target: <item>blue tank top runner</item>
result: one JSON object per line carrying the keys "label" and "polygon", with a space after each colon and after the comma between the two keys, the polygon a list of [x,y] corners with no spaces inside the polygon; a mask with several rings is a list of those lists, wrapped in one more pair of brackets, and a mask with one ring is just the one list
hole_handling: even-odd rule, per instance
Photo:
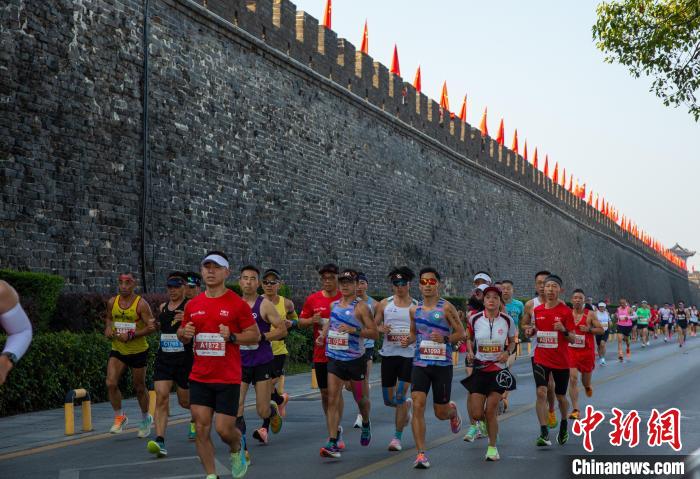
{"label": "blue tank top runner", "polygon": [[340,301],[332,302],[328,336],[326,340],[326,353],[327,357],[335,360],[348,361],[361,357],[365,351],[363,339],[357,334],[343,333],[338,330],[342,324],[355,328],[361,329],[362,325],[355,315],[355,307],[360,300],[356,299],[347,307],[340,307]]}
{"label": "blue tank top runner", "polygon": [[451,332],[450,327],[445,314],[445,299],[440,298],[434,309],[428,311],[423,308],[423,301],[419,302],[418,306],[415,312],[416,342],[415,354],[413,364],[420,367],[433,366],[452,366],[452,344],[440,342],[435,342],[430,339],[430,334],[435,332],[441,336],[449,336]]}

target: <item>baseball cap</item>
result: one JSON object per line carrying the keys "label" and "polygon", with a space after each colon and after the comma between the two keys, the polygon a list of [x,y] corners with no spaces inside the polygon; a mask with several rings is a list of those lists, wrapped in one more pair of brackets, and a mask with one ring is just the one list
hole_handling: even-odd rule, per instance
{"label": "baseball cap", "polygon": [[338,281],[357,281],[358,279],[358,273],[352,270],[344,270],[343,272],[339,274],[338,279]]}
{"label": "baseball cap", "polygon": [[476,282],[477,280],[481,280],[485,281],[490,284],[492,283],[492,279],[491,278],[487,273],[481,272],[475,275],[472,282]]}
{"label": "baseball cap", "polygon": [[598,305],[598,307],[605,307],[607,306],[605,302],[599,302]]}
{"label": "baseball cap", "polygon": [[502,298],[502,293],[501,289],[495,286],[482,285],[481,285],[480,284],[479,289],[481,289],[481,286],[485,286],[486,287],[482,289],[485,296],[488,292],[495,292],[500,296],[498,297]]}
{"label": "baseball cap", "polygon": [[271,269],[264,270],[266,271],[262,274],[262,278],[264,278],[270,275],[272,275],[276,277],[277,279],[281,279],[282,278],[280,272],[275,269],[269,268]]}

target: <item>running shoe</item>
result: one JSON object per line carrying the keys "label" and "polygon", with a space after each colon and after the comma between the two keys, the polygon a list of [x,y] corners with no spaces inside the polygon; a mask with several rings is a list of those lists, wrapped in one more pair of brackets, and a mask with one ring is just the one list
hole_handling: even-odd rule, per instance
{"label": "running shoe", "polygon": [[142,420],[139,426],[137,436],[140,438],[144,438],[150,435],[153,422],[153,418],[149,413],[146,418]]}
{"label": "running shoe", "polygon": [[389,451],[400,451],[402,450],[402,446],[401,442],[398,438],[394,437],[390,442],[388,448]]}
{"label": "running shoe", "polygon": [[240,451],[236,452],[232,452],[230,456],[231,460],[231,473],[234,478],[242,478],[246,473],[248,468],[248,464],[245,458],[245,455]]}
{"label": "running shoe", "polygon": [[283,402],[280,404],[278,406],[279,415],[283,418],[287,417],[286,416],[286,408],[287,404],[289,401],[289,396],[286,392],[281,394],[282,398],[283,398]]}
{"label": "running shoe", "polygon": [[337,439],[336,443],[339,450],[341,450],[341,451],[345,449],[345,443],[343,439],[343,427],[339,426],[337,435]]}
{"label": "running shoe", "polygon": [[414,462],[414,468],[419,469],[426,469],[430,468],[430,463],[425,453],[419,453],[416,458]]}
{"label": "running shoe", "polygon": [[264,444],[268,444],[268,432],[266,428],[262,427],[253,432],[253,438],[257,440],[261,443]]}
{"label": "running shoe", "polygon": [[114,434],[118,434],[122,432],[128,423],[128,419],[126,415],[121,415],[119,416],[115,416],[113,425],[110,429],[110,433]]}
{"label": "running shoe", "polygon": [[620,363],[624,362],[623,357],[624,356],[620,355],[618,357],[619,362],[622,362]]}
{"label": "running shoe", "polygon": [[548,414],[548,428],[553,429],[557,427],[558,422],[557,420],[555,411],[549,411]]}
{"label": "running shoe", "polygon": [[242,435],[241,440],[241,447],[244,451],[244,456],[247,464],[249,467],[252,463],[251,459],[250,454],[247,448],[247,443],[245,435]]}
{"label": "running shoe", "polygon": [[337,445],[329,441],[325,447],[320,448],[320,454],[322,457],[335,458],[341,458],[341,453]]}
{"label": "running shoe", "polygon": [[195,441],[196,437],[196,429],[194,421],[189,423],[188,440],[191,441]]}
{"label": "running shoe", "polygon": [[168,455],[167,450],[163,442],[159,441],[154,441],[152,440],[147,443],[147,448],[148,452],[154,454],[159,458],[165,457]]}
{"label": "running shoe", "polygon": [[644,342],[642,342],[641,346],[644,348],[646,348],[646,343]]}
{"label": "running shoe", "polygon": [[367,446],[370,444],[371,438],[371,428],[369,424],[368,427],[362,427],[361,437],[360,442],[361,446]]}
{"label": "running shoe", "polygon": [[552,444],[548,436],[545,436],[539,435],[536,444],[538,447],[551,446]]}
{"label": "running shoe", "polygon": [[206,479],[218,479],[218,476],[215,474],[210,474],[206,476]]}
{"label": "running shoe", "polygon": [[668,342],[668,341],[667,337],[664,337],[664,342]]}
{"label": "running shoe", "polygon": [[474,441],[479,433],[479,430],[476,424],[470,424],[467,434],[464,436],[463,440],[467,442],[474,442]]}
{"label": "running shoe", "polygon": [[563,445],[567,442],[569,438],[569,434],[567,429],[560,429],[560,430],[557,436],[557,440],[558,444]]}
{"label": "running shoe", "polygon": [[409,425],[411,423],[412,419],[412,411],[413,403],[411,398],[408,398],[405,403],[407,408],[407,413],[406,420],[404,426],[405,427]]}
{"label": "running shoe", "polygon": [[479,428],[479,433],[477,437],[478,438],[488,438],[488,429],[487,422],[488,421],[485,420],[481,421],[477,421],[477,425]]}
{"label": "running shoe", "polygon": [[585,387],[585,393],[587,397],[592,397],[593,395],[593,390],[592,386],[588,386],[590,387]]}
{"label": "running shoe", "polygon": [[626,347],[626,353],[628,360],[631,354],[630,346],[628,344]]}
{"label": "running shoe", "polygon": [[455,434],[459,433],[461,429],[461,418],[456,404],[452,401],[450,401],[450,405],[454,410],[455,414],[450,420],[450,425],[452,433]]}
{"label": "running shoe", "polygon": [[605,358],[600,358],[600,365],[604,365],[602,366],[606,365],[606,363]]}
{"label": "running shoe", "polygon": [[353,426],[353,428],[361,428],[362,426],[362,418],[361,414],[358,414],[355,422]]}
{"label": "running shoe", "polygon": [[488,446],[485,458],[486,461],[498,461],[500,458],[497,448],[493,446]]}
{"label": "running shoe", "polygon": [[576,420],[579,419],[580,411],[577,409],[573,409],[571,413],[569,414],[568,419],[572,419]]}
{"label": "running shoe", "polygon": [[273,433],[277,434],[281,431],[283,423],[282,417],[279,412],[278,404],[271,402],[271,407],[273,410],[273,414],[270,418],[270,428]]}

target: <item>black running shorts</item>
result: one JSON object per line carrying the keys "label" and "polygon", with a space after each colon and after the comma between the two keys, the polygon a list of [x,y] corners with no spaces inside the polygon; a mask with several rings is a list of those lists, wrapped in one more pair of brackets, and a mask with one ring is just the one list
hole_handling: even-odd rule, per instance
{"label": "black running shorts", "polygon": [[427,394],[432,387],[433,393],[433,404],[446,404],[450,401],[451,393],[451,386],[453,374],[453,367],[451,364],[447,366],[437,366],[433,365],[427,366],[414,366],[412,370],[412,375],[411,380],[413,392],[422,392]]}
{"label": "black running shorts", "polygon": [[533,359],[532,366],[536,387],[548,387],[550,374],[553,377],[555,385],[555,395],[565,395],[567,391],[568,387],[570,373],[570,369],[557,369],[549,368],[540,364],[535,363]]}
{"label": "black running shorts", "polygon": [[281,354],[279,355],[275,355],[273,359],[272,378],[278,378],[285,375],[285,366],[287,355],[285,354]]}
{"label": "black running shorts", "polygon": [[255,385],[258,381],[259,382],[271,379],[273,376],[273,361],[266,363],[249,367],[242,367],[242,383],[251,384]]}
{"label": "black running shorts", "polygon": [[382,387],[394,387],[397,385],[397,381],[402,381],[405,383],[410,383],[413,365],[413,357],[393,356],[382,356],[381,367],[381,381]]}
{"label": "black running shorts", "polygon": [[147,364],[148,354],[148,350],[144,351],[140,353],[125,355],[115,350],[111,350],[109,356],[111,358],[115,358],[125,364],[132,369],[136,369],[145,368]]}
{"label": "black running shorts", "polygon": [[345,381],[349,380],[356,381],[362,381],[366,378],[367,365],[367,361],[364,356],[351,360],[345,361],[333,359],[329,359],[327,370],[328,374],[332,374]]}
{"label": "black running shorts", "polygon": [[153,381],[174,381],[180,389],[189,389],[189,376],[193,363],[193,359],[190,353],[189,357],[170,358],[164,353],[159,353],[156,358],[154,366]]}
{"label": "black running shorts", "polygon": [[190,380],[190,404],[203,406],[211,408],[217,413],[236,417],[238,412],[240,395],[240,384],[204,383]]}

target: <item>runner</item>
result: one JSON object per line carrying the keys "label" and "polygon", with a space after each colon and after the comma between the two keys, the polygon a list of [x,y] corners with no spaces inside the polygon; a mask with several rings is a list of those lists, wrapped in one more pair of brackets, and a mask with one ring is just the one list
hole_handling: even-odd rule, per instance
{"label": "runner", "polygon": [[[368,286],[368,279],[365,273],[361,272],[358,272],[358,280],[357,297],[366,303],[370,310],[370,314],[374,318],[377,302],[376,300],[367,294]],[[372,339],[364,338],[365,358],[367,362],[367,370],[364,381],[367,383],[367,387],[370,388],[369,383],[371,370],[373,363],[375,341]],[[362,428],[362,416],[359,412],[354,423],[354,428]]]}
{"label": "runner", "polygon": [[[282,277],[280,272],[274,269],[268,269],[263,274],[262,286],[265,298],[269,300],[275,307],[280,317],[284,319],[285,326],[288,330],[296,326],[298,319],[292,300],[279,295],[279,291],[282,281]],[[287,359],[288,351],[284,340],[271,340],[273,354],[272,389],[271,398],[277,404],[280,416],[286,418],[286,406],[289,400],[289,395],[283,391],[286,357]],[[271,330],[275,330],[274,325]]]}
{"label": "runner", "polygon": [[240,346],[240,353],[242,364],[242,377],[238,412],[236,424],[242,435],[247,462],[250,463],[245,437],[246,433],[246,425],[244,417],[244,405],[248,390],[251,385],[254,387],[256,396],[256,410],[258,415],[263,421],[263,425],[252,433],[254,438],[264,445],[269,442],[269,429],[275,434],[280,432],[283,422],[276,402],[271,401],[273,366],[274,360],[270,341],[283,339],[287,334],[287,329],[278,312],[275,305],[257,292],[260,285],[260,272],[255,266],[247,265],[240,269],[239,282],[243,299],[251,309],[261,335],[258,344]]}
{"label": "runner", "polygon": [[658,305],[655,303],[651,309],[651,315],[649,324],[650,336],[653,332],[653,339],[658,339],[658,332],[660,320],[659,317]]}
{"label": "runner", "polygon": [[395,433],[388,447],[389,451],[402,451],[401,441],[404,428],[411,422],[412,401],[408,395],[410,385],[415,345],[408,343],[411,322],[410,317],[411,306],[417,303],[410,297],[410,285],[415,275],[412,270],[404,266],[393,270],[388,274],[392,284],[393,295],[384,299],[378,304],[375,319],[379,332],[384,334],[384,339],[380,353],[382,357],[381,366],[382,393],[385,406],[395,408]]}
{"label": "runner", "polygon": [[[535,321],[533,313],[534,309],[545,302],[545,296],[544,292],[545,280],[551,273],[545,269],[536,273],[535,278],[535,288],[537,295],[526,303],[524,312],[520,322],[520,328],[522,332]],[[548,413],[548,425],[550,429],[556,428],[558,424],[555,411],[555,403],[556,399],[555,392],[555,386],[553,377],[550,377],[549,380],[547,393]],[[534,360],[536,348],[538,344],[536,340],[529,340],[532,344],[531,360],[534,368]]]}
{"label": "runner", "polygon": [[[165,433],[168,421],[170,393],[174,382],[177,386],[176,393],[181,408],[189,409],[189,383],[188,378],[192,368],[193,356],[191,343],[186,346],[177,338],[177,331],[181,325],[185,306],[188,301],[185,297],[186,274],[182,272],[173,272],[168,275],[166,284],[169,300],[159,306],[159,314],[156,325],[160,332],[160,346],[156,354],[153,378],[156,395],[155,421],[156,439],[147,443],[147,450],[158,457],[164,457],[168,454],[165,445]],[[190,423],[188,438],[193,441],[197,438],[193,418]]]}
{"label": "runner", "polygon": [[222,441],[230,448],[231,472],[234,478],[244,477],[249,465],[241,451],[241,434],[236,425],[236,414],[238,409],[242,374],[239,344],[255,345],[260,341],[261,335],[251,310],[247,303],[224,285],[230,273],[229,261],[224,253],[217,251],[210,251],[201,262],[206,291],[186,303],[182,325],[177,334],[182,343],[189,344],[194,339],[194,360],[190,377],[190,404],[196,427],[196,445],[198,454],[208,479],[216,479],[215,448],[210,436],[213,417],[216,411],[214,422],[215,429]]}
{"label": "runner", "polygon": [[639,334],[641,338],[643,349],[649,345],[648,330],[651,317],[652,316],[651,311],[646,300],[643,300],[640,307],[638,307],[636,312],[637,316],[637,327]]}
{"label": "runner", "polygon": [[19,296],[15,289],[7,282],[0,280],[0,326],[4,329],[7,334],[7,339],[0,357],[0,387],[6,382],[8,375],[22,357],[27,351],[32,340],[32,327],[28,317],[21,304]]}
{"label": "runner", "polygon": [[[520,301],[513,298],[514,292],[514,285],[512,280],[506,279],[501,282],[502,297],[506,312],[516,325],[516,331],[515,340],[516,346],[509,358],[508,363],[509,368],[514,364],[518,354],[518,349],[520,344],[519,331],[519,324],[524,312],[524,304]],[[502,395],[501,407],[500,412],[501,414],[506,412],[509,405],[508,398],[510,391],[506,389]]]}
{"label": "runner", "polygon": [[[484,290],[491,285],[492,280],[489,274],[483,271],[476,273],[472,283],[474,287],[468,301],[466,315],[463,322],[466,324],[470,317],[484,310]],[[471,442],[476,439],[488,437],[488,431],[484,421],[476,421],[472,418],[475,416],[470,409],[472,403],[469,398],[470,394],[467,390],[466,399],[466,404],[468,416],[470,423],[468,430],[463,439],[464,441]],[[469,356],[465,354],[465,370],[468,377],[473,373],[473,363]],[[466,353],[467,349],[466,341],[460,343],[460,351]]]}
{"label": "runner", "polygon": [[569,350],[570,373],[569,382],[569,395],[571,399],[572,409],[569,419],[579,419],[578,386],[578,373],[581,372],[581,380],[587,397],[592,397],[593,391],[591,383],[592,373],[595,367],[595,354],[594,335],[603,334],[605,330],[598,320],[590,305],[584,303],[584,291],[576,288],[571,299],[573,308],[573,316],[575,328],[572,332],[574,336],[574,342],[568,344]]}
{"label": "runner", "polygon": [[672,318],[673,314],[669,303],[665,303],[663,307],[659,309],[659,313],[661,321],[661,326],[663,329],[664,342],[668,342],[671,337],[672,331]]}
{"label": "runner", "polygon": [[691,337],[695,337],[697,333],[698,317],[698,311],[696,305],[692,305],[692,306],[689,313],[690,315],[690,327],[691,331],[690,334]]}
{"label": "runner", "polygon": [[[331,304],[341,298],[341,294],[338,290],[338,267],[334,264],[330,263],[321,267],[318,272],[321,280],[322,289],[307,297],[300,314],[299,325],[303,327],[313,327],[313,337],[314,341],[313,354],[313,366],[316,379],[321,395],[322,408],[328,425],[328,389],[327,360],[325,349],[325,344],[318,340],[322,326],[330,319]],[[337,437],[338,449],[343,450],[345,446],[342,436],[343,428],[339,426]],[[339,398],[340,417],[342,418],[343,406],[343,398],[341,394]]]}
{"label": "runner", "polygon": [[555,384],[555,392],[559,405],[561,417],[559,433],[556,440],[561,446],[568,441],[568,427],[567,423],[568,409],[568,402],[566,396],[570,373],[569,368],[569,356],[567,343],[572,343],[575,338],[573,333],[574,323],[572,311],[559,299],[563,281],[556,275],[548,275],[545,280],[544,292],[545,296],[545,303],[534,308],[533,314],[535,319],[533,325],[526,324],[526,334],[531,337],[536,336],[538,344],[533,361],[533,372],[537,390],[537,398],[536,409],[541,428],[540,435],[537,440],[537,446],[550,446],[548,427],[547,400],[547,392],[549,385],[549,378],[552,377]]}
{"label": "runner", "polygon": [[187,272],[186,274],[187,278],[186,291],[185,295],[186,299],[190,299],[200,294],[201,292],[201,282],[202,278],[200,274],[195,272]]}
{"label": "runner", "polygon": [[630,346],[630,337],[633,325],[632,318],[633,310],[628,304],[626,298],[620,298],[618,307],[616,311],[616,315],[617,321],[616,325],[618,348],[618,359],[620,362],[624,362],[622,346],[623,341],[625,342],[627,359],[629,361],[631,355]]}
{"label": "runner", "polygon": [[138,437],[143,438],[150,435],[153,419],[148,411],[149,397],[145,382],[148,347],[146,336],[155,331],[155,321],[148,303],[135,293],[136,285],[135,276],[131,273],[122,273],[118,279],[119,294],[107,302],[105,336],[112,339],[111,350],[108,361],[106,379],[108,394],[114,413],[114,423],[110,430],[112,434],[121,433],[129,421],[122,409],[122,396],[119,387],[119,382],[127,368],[131,369],[133,385],[142,414],[142,418],[138,432]]}
{"label": "runner", "polygon": [[636,302],[632,305],[632,309],[631,313],[630,318],[632,321],[632,323],[631,342],[638,342],[637,327],[638,318],[637,314],[638,306]]}
{"label": "runner", "polygon": [[676,321],[676,328],[678,335],[679,349],[684,345],[686,338],[686,331],[688,326],[689,310],[685,306],[684,301],[680,300],[682,301],[678,301],[674,314]]}
{"label": "runner", "polygon": [[515,338],[518,332],[517,326],[511,317],[501,311],[503,300],[501,290],[493,285],[484,290],[484,310],[468,319],[468,327],[471,339],[467,339],[467,353],[474,363],[474,372],[461,382],[470,392],[469,400],[472,404],[470,408],[476,422],[485,420],[488,428],[489,443],[485,457],[486,461],[496,461],[500,459],[496,444],[499,429],[497,416],[499,404],[504,393],[515,388],[515,379],[508,369],[507,362],[511,354],[515,353],[516,345]]}
{"label": "runner", "polygon": [[596,313],[596,318],[603,329],[603,334],[596,334],[596,340],[598,351],[599,361],[601,365],[606,365],[606,347],[609,336],[610,316],[608,312],[606,303],[602,301],[598,303]]}
{"label": "runner", "polygon": [[425,412],[427,395],[432,387],[433,393],[433,403],[435,416],[441,420],[449,420],[452,433],[457,434],[461,428],[461,420],[456,404],[450,400],[453,371],[452,352],[452,345],[460,341],[466,341],[466,333],[454,306],[440,296],[440,274],[433,267],[425,267],[419,273],[420,289],[423,299],[418,305],[411,308],[411,330],[407,344],[416,344],[411,380],[413,409],[412,430],[417,452],[414,468],[425,469],[430,468],[430,463],[425,453]]}
{"label": "runner", "polygon": [[369,390],[365,381],[366,369],[363,338],[378,339],[378,333],[368,305],[357,297],[358,272],[351,269],[344,269],[338,277],[339,288],[342,298],[332,303],[332,310],[329,323],[325,325],[318,341],[319,344],[326,343],[326,354],[329,359],[328,366],[328,419],[327,424],[330,438],[327,444],[319,450],[322,457],[339,458],[341,453],[337,443],[342,410],[340,400],[345,381],[350,381],[354,398],[362,415],[362,431],[360,441],[361,446],[368,446],[371,440],[370,407]]}

